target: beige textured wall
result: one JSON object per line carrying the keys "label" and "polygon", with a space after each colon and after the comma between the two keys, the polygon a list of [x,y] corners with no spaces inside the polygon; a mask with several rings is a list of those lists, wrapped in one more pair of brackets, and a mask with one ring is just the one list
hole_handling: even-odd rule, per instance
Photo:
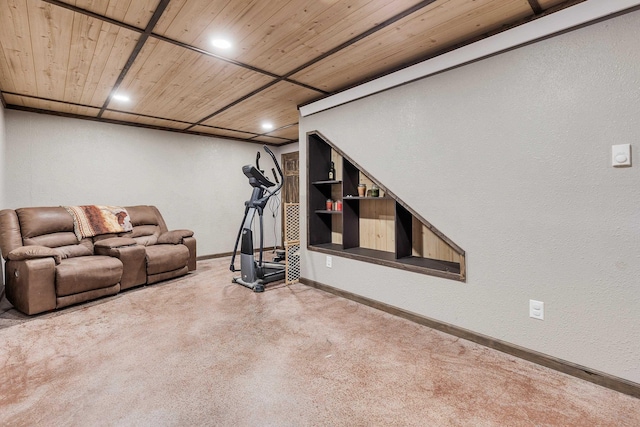
{"label": "beige textured wall", "polygon": [[5,126],[5,108],[0,101],[0,206],[4,206],[4,189],[6,172],[5,161],[6,135]]}
{"label": "beige textured wall", "polygon": [[[269,172],[272,164],[261,145],[197,136],[10,110],[6,110],[5,190],[3,207],[46,206],[72,204],[106,204],[121,205],[150,204],[158,206],[170,228],[188,228],[194,230],[198,243],[198,255],[225,253],[232,251],[244,211],[244,201],[251,196],[251,188],[241,169],[243,165],[254,163],[257,149],[262,151],[261,164]],[[265,245],[270,246],[280,239],[280,222],[265,213]]]}
{"label": "beige textured wall", "polygon": [[[640,47],[640,12],[636,11],[303,118],[301,124],[301,141],[307,131],[318,130],[467,252],[467,283],[460,283],[333,256],[333,269],[325,268],[325,254],[303,250],[303,276],[317,281],[581,365],[640,383],[640,164],[637,153],[640,130]],[[631,143],[636,165],[621,170],[611,166],[611,144]],[[545,321],[529,319],[528,305],[531,298],[545,302]],[[306,144],[301,144],[301,164],[306,163]]]}

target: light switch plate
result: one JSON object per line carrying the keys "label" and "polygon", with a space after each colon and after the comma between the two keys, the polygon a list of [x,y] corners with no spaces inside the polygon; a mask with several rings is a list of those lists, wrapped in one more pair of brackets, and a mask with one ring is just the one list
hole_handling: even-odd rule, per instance
{"label": "light switch plate", "polygon": [[626,167],[631,166],[631,144],[621,144],[617,145],[612,145],[612,166],[617,167]]}

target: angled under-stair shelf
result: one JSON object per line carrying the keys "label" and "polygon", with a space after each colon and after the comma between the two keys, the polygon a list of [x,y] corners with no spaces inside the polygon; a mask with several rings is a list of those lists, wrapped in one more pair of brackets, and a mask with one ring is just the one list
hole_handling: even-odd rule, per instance
{"label": "angled under-stair shelf", "polygon": [[[406,204],[318,132],[314,131],[307,134],[308,223],[308,249],[329,254],[461,281],[465,281],[466,273],[464,251]],[[358,195],[358,184],[365,184],[367,189],[364,195]],[[379,189],[379,195],[373,198],[371,189],[375,184]],[[335,171],[330,178],[329,172],[333,162]],[[327,205],[328,200],[335,204],[330,210]],[[335,208],[336,201],[342,206],[341,210]]]}

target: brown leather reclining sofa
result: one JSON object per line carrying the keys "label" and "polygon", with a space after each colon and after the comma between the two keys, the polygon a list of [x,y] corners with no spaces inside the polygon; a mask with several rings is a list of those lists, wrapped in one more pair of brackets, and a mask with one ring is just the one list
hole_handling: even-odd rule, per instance
{"label": "brown leather reclining sofa", "polygon": [[19,310],[26,314],[35,314],[118,293],[122,290],[145,284],[149,284],[183,275],[196,268],[196,241],[191,230],[168,230],[165,222],[157,208],[153,206],[126,206],[133,230],[125,233],[99,235],[79,241],[74,232],[74,219],[64,207],[40,207],[0,210],[0,248],[5,261],[5,287],[7,299]]}

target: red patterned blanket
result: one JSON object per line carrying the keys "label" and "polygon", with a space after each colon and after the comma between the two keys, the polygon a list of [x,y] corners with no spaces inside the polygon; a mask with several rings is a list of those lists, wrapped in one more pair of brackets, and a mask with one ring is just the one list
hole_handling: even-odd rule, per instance
{"label": "red patterned blanket", "polygon": [[131,231],[132,227],[128,213],[124,208],[116,206],[92,205],[86,205],[84,206],[64,206],[67,211],[72,215],[74,222],[74,231],[79,241],[87,237],[91,237],[102,234],[119,233]]}

